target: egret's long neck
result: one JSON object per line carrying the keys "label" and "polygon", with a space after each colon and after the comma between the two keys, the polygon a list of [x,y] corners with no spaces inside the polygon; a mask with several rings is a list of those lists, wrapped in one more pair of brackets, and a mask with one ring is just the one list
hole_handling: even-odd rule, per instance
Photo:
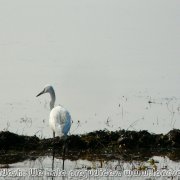
{"label": "egret's long neck", "polygon": [[54,89],[51,89],[50,94],[51,99],[50,104],[50,109],[52,110],[54,107],[55,102],[56,98],[55,94]]}

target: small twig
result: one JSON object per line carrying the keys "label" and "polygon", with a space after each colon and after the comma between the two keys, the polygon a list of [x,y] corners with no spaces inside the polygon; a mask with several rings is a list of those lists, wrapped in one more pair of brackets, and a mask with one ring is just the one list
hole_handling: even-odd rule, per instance
{"label": "small twig", "polygon": [[132,126],[136,125],[137,122],[141,120],[142,119],[138,119],[136,120],[131,124],[129,126],[126,130],[128,130],[130,127],[134,129],[134,130],[136,129]]}

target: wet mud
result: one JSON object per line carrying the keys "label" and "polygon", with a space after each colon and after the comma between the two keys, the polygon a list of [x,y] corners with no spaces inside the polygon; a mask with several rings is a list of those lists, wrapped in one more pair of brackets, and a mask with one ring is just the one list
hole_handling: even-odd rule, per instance
{"label": "wet mud", "polygon": [[45,139],[40,139],[36,136],[30,136],[18,135],[8,131],[0,131],[0,162],[8,164],[26,160],[27,159],[35,159],[40,156],[48,155],[52,155],[52,149],[54,149],[57,157],[61,158],[63,150],[64,144],[66,148],[66,159],[76,160],[79,159],[96,160],[103,159],[110,160],[115,159],[119,159],[127,161],[134,160],[140,160],[144,161],[155,155],[160,156],[168,156],[172,160],[180,160],[180,130],[175,129],[165,134],[153,134],[146,131],[128,131],[124,130],[114,131],[110,131],[104,130],[91,132],[86,134],[78,135],[71,135],[65,140],[58,138],[60,137]]}

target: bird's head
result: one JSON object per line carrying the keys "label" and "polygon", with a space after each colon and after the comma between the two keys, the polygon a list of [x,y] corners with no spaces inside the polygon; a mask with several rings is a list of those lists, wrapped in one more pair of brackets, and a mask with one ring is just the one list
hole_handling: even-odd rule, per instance
{"label": "bird's head", "polygon": [[50,85],[46,85],[43,90],[43,91],[40,92],[36,97],[37,97],[45,93],[52,93],[50,92],[54,91],[52,86]]}

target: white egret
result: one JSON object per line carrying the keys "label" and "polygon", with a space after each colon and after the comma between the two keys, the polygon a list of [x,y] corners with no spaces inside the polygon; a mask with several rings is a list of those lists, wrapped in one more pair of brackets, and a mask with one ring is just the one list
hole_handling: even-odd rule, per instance
{"label": "white egret", "polygon": [[54,106],[56,98],[54,89],[53,88],[51,85],[46,85],[42,92],[39,93],[36,97],[37,97],[45,93],[49,93],[51,98],[50,105],[50,110],[51,110],[49,118],[49,124],[51,128],[53,131],[53,139],[55,136],[55,134],[59,136],[60,138],[65,137],[66,140],[66,138],[71,126],[71,117],[69,112],[63,107],[59,105],[55,107]]}

